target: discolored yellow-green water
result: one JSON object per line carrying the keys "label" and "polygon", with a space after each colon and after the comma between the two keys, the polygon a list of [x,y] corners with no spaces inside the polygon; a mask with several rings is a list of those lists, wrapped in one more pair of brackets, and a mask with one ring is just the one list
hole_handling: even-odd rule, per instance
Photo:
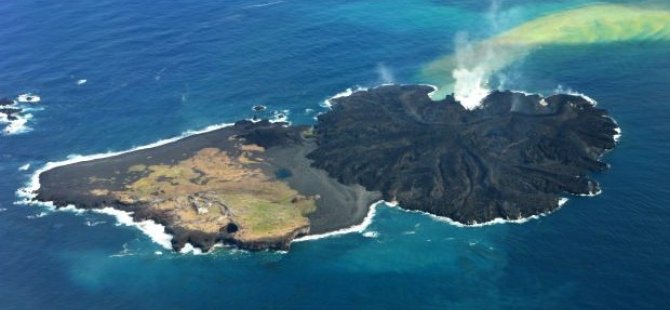
{"label": "discolored yellow-green water", "polygon": [[421,78],[440,87],[439,91],[432,95],[436,98],[441,98],[450,93],[485,93],[485,81],[494,73],[519,60],[535,49],[560,45],[572,45],[601,44],[632,41],[670,41],[670,9],[655,7],[639,7],[630,5],[596,4],[570,9],[543,16],[527,22],[482,41],[472,43],[462,40],[456,44],[456,52],[439,58],[425,65],[421,72]]}

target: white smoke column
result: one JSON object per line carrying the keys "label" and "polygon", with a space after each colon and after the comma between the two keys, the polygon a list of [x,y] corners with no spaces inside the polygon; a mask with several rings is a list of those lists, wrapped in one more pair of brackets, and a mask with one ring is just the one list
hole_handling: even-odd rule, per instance
{"label": "white smoke column", "polygon": [[499,14],[501,6],[502,6],[502,0],[492,0],[487,13],[487,18],[489,22],[493,32],[496,33],[500,30]]}
{"label": "white smoke column", "polygon": [[483,49],[474,49],[472,44],[467,40],[467,34],[463,33],[459,33],[456,37],[456,55],[457,65],[452,72],[452,76],[454,80],[454,93],[455,99],[459,101],[463,107],[469,110],[473,110],[480,106],[481,100],[489,94],[488,81],[491,70],[487,67],[487,63],[494,57],[493,51],[489,48]]}
{"label": "white smoke column", "polygon": [[480,67],[473,69],[455,69],[452,74],[456,82],[454,86],[454,91],[455,99],[458,100],[463,107],[468,110],[473,110],[479,107],[483,98],[484,98],[490,93],[490,89],[486,85],[486,81],[488,78],[485,74],[484,70]]}
{"label": "white smoke column", "polygon": [[[491,74],[494,70],[496,59],[495,45],[478,46],[475,48],[469,41],[466,33],[460,33],[456,35],[455,45],[456,47],[456,67],[452,72],[452,76],[454,80],[454,95],[456,100],[458,100],[465,109],[472,110],[480,107],[482,100],[491,92],[488,83]],[[487,17],[494,33],[498,31],[499,25],[497,16],[501,6],[501,2],[497,0],[492,0]]]}
{"label": "white smoke column", "polygon": [[379,63],[377,66],[377,71],[379,78],[379,80],[383,83],[393,83],[395,82],[395,78],[393,73],[392,70],[383,63]]}

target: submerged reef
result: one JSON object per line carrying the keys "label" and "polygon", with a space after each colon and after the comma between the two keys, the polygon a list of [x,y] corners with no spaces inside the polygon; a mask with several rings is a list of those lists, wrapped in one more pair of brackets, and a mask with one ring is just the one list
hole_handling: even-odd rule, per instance
{"label": "submerged reef", "polygon": [[286,123],[240,121],[232,126],[194,135],[166,144],[107,157],[65,165],[41,172],[35,200],[49,201],[62,208],[70,204],[87,209],[111,207],[131,213],[135,221],[152,220],[163,225],[172,236],[172,246],[176,251],[189,244],[205,251],[220,243],[235,245],[248,250],[288,249],[292,240],[300,236],[330,232],[363,222],[371,204],[380,199],[399,202],[400,207],[448,217],[466,225],[501,219],[517,219],[556,210],[561,198],[568,194],[590,195],[599,192],[599,184],[588,175],[608,168],[600,157],[615,146],[616,123],[586,97],[571,95],[538,96],[515,92],[493,92],[484,99],[479,108],[467,110],[451,96],[441,101],[432,101],[428,95],[434,88],[421,85],[387,85],[331,99],[332,110],[319,116],[316,126],[290,126]]}

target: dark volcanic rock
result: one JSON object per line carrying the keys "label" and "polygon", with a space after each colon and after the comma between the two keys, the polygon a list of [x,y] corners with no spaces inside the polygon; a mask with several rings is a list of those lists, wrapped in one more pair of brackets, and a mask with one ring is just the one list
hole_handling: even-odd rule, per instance
{"label": "dark volcanic rock", "polygon": [[560,196],[567,194],[591,194],[598,191],[598,185],[588,174],[606,169],[607,165],[599,160],[602,154],[615,146],[616,125],[603,109],[598,109],[583,97],[570,95],[555,95],[544,99],[539,96],[512,92],[494,92],[485,99],[480,109],[467,111],[451,97],[435,103],[426,95],[434,89],[427,86],[397,86],[393,85],[355,93],[350,96],[336,99],[332,111],[320,116],[314,131],[319,147],[308,155],[316,167],[324,169],[345,184],[359,183],[369,190],[380,190],[388,201],[397,200],[403,208],[428,212],[468,224],[502,218],[521,218],[557,209]]}
{"label": "dark volcanic rock", "polygon": [[16,114],[18,114],[22,112],[22,110],[21,109],[13,108],[0,108],[0,113],[5,114],[8,120],[13,121],[18,119],[16,116]]}

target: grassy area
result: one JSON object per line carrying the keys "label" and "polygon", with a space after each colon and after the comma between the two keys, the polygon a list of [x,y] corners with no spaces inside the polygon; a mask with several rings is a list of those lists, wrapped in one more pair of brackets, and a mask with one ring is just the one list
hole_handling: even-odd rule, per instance
{"label": "grassy area", "polygon": [[217,149],[209,148],[201,150],[192,157],[172,165],[135,165],[128,168],[128,173],[143,173],[141,177],[125,185],[125,190],[112,193],[121,201],[149,203],[149,207],[171,216],[176,226],[212,233],[218,232],[231,222],[236,224],[240,229],[234,234],[237,239],[248,241],[284,236],[310,224],[306,215],[316,210],[315,198],[305,197],[282,181],[276,179],[274,175],[266,175],[261,168],[263,148],[246,146],[233,156]]}

